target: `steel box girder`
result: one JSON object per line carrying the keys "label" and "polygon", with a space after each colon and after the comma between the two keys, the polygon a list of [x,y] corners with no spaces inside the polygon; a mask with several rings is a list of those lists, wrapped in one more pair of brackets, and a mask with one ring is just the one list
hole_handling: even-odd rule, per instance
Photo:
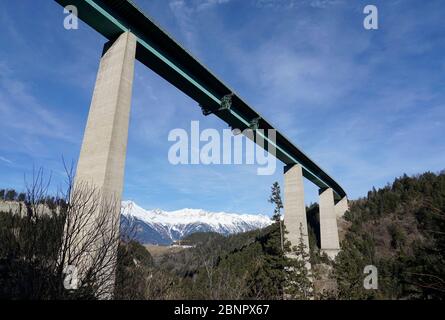
{"label": "steel box girder", "polygon": [[[259,118],[258,127],[265,130],[272,129],[276,130],[276,157],[284,163],[289,164],[299,163],[303,169],[303,176],[321,188],[332,188],[337,201],[347,195],[339,184],[314,162],[243,100],[196,59],[130,1],[122,0],[54,0],[63,6],[72,5],[77,6],[79,18],[108,39],[114,41],[122,32],[131,31],[137,38],[136,59],[151,69],[190,97],[209,110],[233,128],[246,129],[253,119]],[[221,105],[222,97],[232,93],[232,107],[228,110],[218,111]],[[267,143],[265,149],[268,150]]]}

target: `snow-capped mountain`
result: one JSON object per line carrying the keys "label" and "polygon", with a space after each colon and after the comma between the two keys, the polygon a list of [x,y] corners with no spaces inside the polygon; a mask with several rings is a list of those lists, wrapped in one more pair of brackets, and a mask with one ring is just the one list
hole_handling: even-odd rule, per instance
{"label": "snow-capped mountain", "polygon": [[136,230],[136,238],[143,243],[148,244],[158,244],[167,245],[188,235],[195,232],[216,232],[225,235],[253,230],[266,227],[271,224],[271,219],[264,215],[256,215],[240,214],[220,212],[210,212],[199,209],[183,209],[174,211],[152,210],[146,210],[131,201],[123,201],[122,217],[123,225],[130,225]]}

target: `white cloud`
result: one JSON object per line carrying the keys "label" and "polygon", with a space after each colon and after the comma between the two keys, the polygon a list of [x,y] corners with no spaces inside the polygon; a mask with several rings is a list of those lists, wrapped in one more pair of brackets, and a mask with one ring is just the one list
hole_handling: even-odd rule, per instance
{"label": "white cloud", "polygon": [[9,164],[10,164],[14,163],[10,160],[2,156],[0,156],[0,160]]}
{"label": "white cloud", "polygon": [[11,151],[10,147],[17,151],[24,152],[30,154],[40,153],[50,147],[45,141],[49,139],[55,139],[65,143],[75,144],[79,142],[74,139],[72,132],[72,125],[64,119],[62,107],[55,111],[44,105],[32,92],[32,88],[28,82],[17,78],[12,71],[6,67],[4,67],[5,63],[0,62],[0,107],[2,130],[0,137],[3,142],[0,149]]}
{"label": "white cloud", "polygon": [[194,54],[198,54],[200,50],[198,44],[195,34],[199,33],[199,23],[196,23],[196,16],[203,12],[219,5],[224,5],[234,0],[169,0],[169,8],[173,13],[176,19],[180,29],[185,38],[187,48],[189,48]]}
{"label": "white cloud", "polygon": [[224,4],[229,2],[232,0],[200,0],[202,1],[197,1],[196,5],[196,9],[199,10],[204,10],[216,5]]}
{"label": "white cloud", "polygon": [[320,8],[320,9],[329,7],[330,6],[342,3],[345,1],[343,0],[254,0],[255,5],[259,7],[271,8],[290,9],[298,7],[307,7]]}

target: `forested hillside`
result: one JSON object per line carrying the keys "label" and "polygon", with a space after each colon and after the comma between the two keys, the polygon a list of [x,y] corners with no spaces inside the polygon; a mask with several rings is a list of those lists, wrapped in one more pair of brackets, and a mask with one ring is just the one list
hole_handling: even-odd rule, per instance
{"label": "forested hillside", "polygon": [[[403,176],[384,188],[370,191],[365,198],[350,202],[350,210],[339,222],[342,235],[342,250],[334,263],[319,255],[317,246],[318,206],[314,205],[308,208],[308,219],[310,223],[311,262],[314,270],[318,270],[317,266],[331,264],[331,277],[337,281],[337,291],[321,295],[316,293],[315,298],[360,299],[420,299],[443,298],[445,287],[444,235],[445,229],[445,174],[426,173],[415,177]],[[285,276],[284,269],[289,260],[284,257],[280,249],[280,236],[278,223],[265,229],[236,235],[226,238],[216,234],[198,233],[184,240],[197,246],[165,257],[146,271],[148,276],[154,269],[157,275],[150,280],[151,288],[157,287],[151,298],[179,298],[212,299],[263,298],[282,299]],[[365,290],[363,284],[365,265],[375,265],[378,271],[378,290]],[[315,272],[314,278],[322,276]],[[304,295],[299,298],[309,298]]]}
{"label": "forested hillside", "polygon": [[[194,233],[181,241],[188,246],[177,252],[164,254],[153,259],[145,247],[128,237],[122,239],[119,244],[115,299],[304,299],[443,299],[445,295],[445,171],[439,174],[427,173],[413,177],[404,176],[397,179],[391,184],[379,190],[372,189],[366,197],[350,202],[350,209],[339,222],[342,249],[334,263],[318,254],[318,205],[313,205],[308,208],[311,253],[312,279],[317,281],[329,275],[335,291],[322,293],[317,290],[313,291],[302,261],[286,258],[291,249],[286,241],[282,250],[280,224],[276,222],[267,228],[229,236],[222,236],[216,233]],[[0,220],[0,297],[9,298],[53,299],[94,298],[94,287],[87,287],[82,291],[66,292],[61,284],[63,279],[62,270],[57,269],[60,241],[66,213],[65,202],[46,197],[44,203],[53,210],[53,214],[35,215],[25,196],[26,214],[17,216],[12,212],[1,212]],[[378,290],[366,290],[363,285],[364,269],[368,265],[375,265],[378,271]],[[1,195],[7,200],[17,199],[17,192],[3,191]],[[304,256],[304,249],[300,245],[292,251]]]}
{"label": "forested hillside", "polygon": [[[182,250],[181,252],[163,256],[161,260],[153,264],[143,266],[138,262],[136,263],[130,259],[121,262],[121,267],[118,271],[118,280],[117,291],[119,297],[124,298],[135,296],[152,299],[244,299],[282,299],[287,273],[284,267],[293,265],[284,255],[280,246],[280,236],[278,224],[274,224],[267,228],[226,237],[213,233],[202,233],[194,234],[184,239],[186,243],[196,245],[196,247]],[[140,282],[134,283],[131,275],[135,275],[139,278],[145,278],[145,288],[140,287]],[[121,252],[126,250],[129,245],[121,246]],[[150,260],[148,252],[145,252],[146,260]],[[136,250],[138,244],[132,244]],[[303,281],[303,287],[308,282]]]}
{"label": "forested hillside", "polygon": [[[351,203],[350,210],[344,218],[351,224],[342,245],[342,251],[337,258],[335,269],[339,287],[339,297],[349,299],[375,298],[390,299],[443,298],[445,294],[445,249],[444,244],[445,236],[445,171],[439,174],[427,173],[413,177],[404,176],[397,179],[385,188],[369,191],[367,197]],[[375,265],[379,273],[379,290],[364,290],[362,283],[364,265]]]}

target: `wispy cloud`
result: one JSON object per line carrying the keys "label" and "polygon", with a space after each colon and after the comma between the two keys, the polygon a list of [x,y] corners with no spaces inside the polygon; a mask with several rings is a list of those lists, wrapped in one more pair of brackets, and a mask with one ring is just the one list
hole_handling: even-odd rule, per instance
{"label": "wispy cloud", "polygon": [[196,6],[197,10],[204,10],[213,6],[227,3],[233,0],[200,0],[202,1],[197,1]]}
{"label": "wispy cloud", "polygon": [[344,3],[344,0],[254,0],[255,5],[260,7],[286,9],[306,7],[321,8],[326,8],[333,5]]}
{"label": "wispy cloud", "polygon": [[2,156],[0,156],[0,160],[9,164],[13,164],[14,163],[10,160]]}
{"label": "wispy cloud", "polygon": [[[352,198],[364,195],[372,185],[381,186],[400,174],[442,169],[445,162],[445,147],[443,143],[445,99],[444,93],[445,47],[442,29],[442,0],[433,0],[420,4],[410,1],[377,1],[381,18],[379,31],[371,32],[362,29],[363,2],[338,0],[185,0],[151,1],[135,0],[213,71],[332,175],[347,191]],[[62,9],[53,2],[45,2],[40,9],[47,13],[45,21],[34,18],[21,2],[2,1],[0,11],[1,41],[8,44],[0,53],[0,112],[2,119],[0,153],[21,170],[10,170],[13,166],[1,159],[0,173],[3,182],[22,181],[23,168],[36,161],[51,167],[68,151],[68,160],[77,158],[104,39],[85,24],[73,32],[62,29]],[[167,161],[169,129],[188,128],[191,120],[200,120],[203,127],[226,128],[226,124],[213,116],[203,117],[195,102],[138,63],[134,86],[125,187],[126,196],[149,208],[177,209],[183,207],[202,207],[210,210],[270,212],[266,200],[273,180],[282,181],[281,167],[274,176],[258,177],[253,166],[173,166]],[[307,201],[317,201],[317,189],[308,184]],[[37,39],[34,34],[47,35]]]}
{"label": "wispy cloud", "polygon": [[174,0],[169,2],[169,6],[175,17],[179,26],[180,30],[184,37],[186,42],[186,45],[194,51],[197,51],[198,49],[197,43],[196,43],[194,34],[196,33],[196,28],[195,30],[194,24],[192,20],[192,16],[198,8],[193,6],[192,6],[183,0]]}
{"label": "wispy cloud", "polygon": [[179,10],[186,8],[189,10],[194,11],[198,11],[208,9],[212,7],[217,5],[226,4],[232,1],[237,1],[235,0],[169,0],[169,3],[170,7]]}
{"label": "wispy cloud", "polygon": [[[3,121],[2,126],[6,129],[14,129],[19,130],[23,134],[39,135],[48,137],[61,139],[68,142],[73,142],[71,135],[67,132],[67,125],[61,116],[57,115],[54,111],[50,110],[41,103],[38,100],[32,93],[27,83],[15,77],[11,70],[4,68],[0,72],[0,109],[2,113],[2,117]],[[0,62],[0,66],[5,64]]]}
{"label": "wispy cloud", "polygon": [[197,15],[207,15],[209,10],[219,5],[227,4],[237,0],[169,0],[168,4],[171,11],[175,17],[181,33],[185,39],[185,44],[187,48],[191,50],[194,54],[199,56],[201,52],[199,43],[197,41],[197,36],[200,32],[199,27],[199,23],[197,23]]}
{"label": "wispy cloud", "polygon": [[[245,22],[242,29],[230,32],[216,18],[212,19],[212,33],[218,41],[221,60],[242,79],[244,90],[241,95],[247,94],[249,101],[279,128],[331,173],[345,187],[353,198],[362,195],[373,185],[382,185],[404,172],[413,173],[439,167],[445,156],[444,149],[438,139],[443,126],[444,110],[433,105],[440,105],[444,98],[436,89],[438,70],[418,66],[411,57],[428,54],[442,66],[443,60],[432,53],[440,48],[440,41],[426,41],[425,30],[434,31],[434,25],[440,23],[440,18],[434,13],[428,21],[414,18],[419,13],[414,9],[402,12],[393,2],[386,10],[384,29],[375,34],[366,33],[361,26],[361,7],[358,3],[355,10],[343,1],[252,1],[256,6],[280,9],[299,8],[281,19],[276,19],[263,30],[261,24]],[[357,24],[353,25],[341,17],[348,12],[356,13]],[[326,13],[304,10],[308,8],[324,9],[335,5],[337,10]],[[189,20],[193,24],[203,23],[195,12],[189,12]],[[253,34],[258,34],[258,41],[245,41]],[[423,75],[422,81],[412,81],[419,73]],[[200,33],[196,33],[194,41],[199,42]],[[273,36],[261,37],[265,33]],[[261,16],[256,19],[263,21]]]}

